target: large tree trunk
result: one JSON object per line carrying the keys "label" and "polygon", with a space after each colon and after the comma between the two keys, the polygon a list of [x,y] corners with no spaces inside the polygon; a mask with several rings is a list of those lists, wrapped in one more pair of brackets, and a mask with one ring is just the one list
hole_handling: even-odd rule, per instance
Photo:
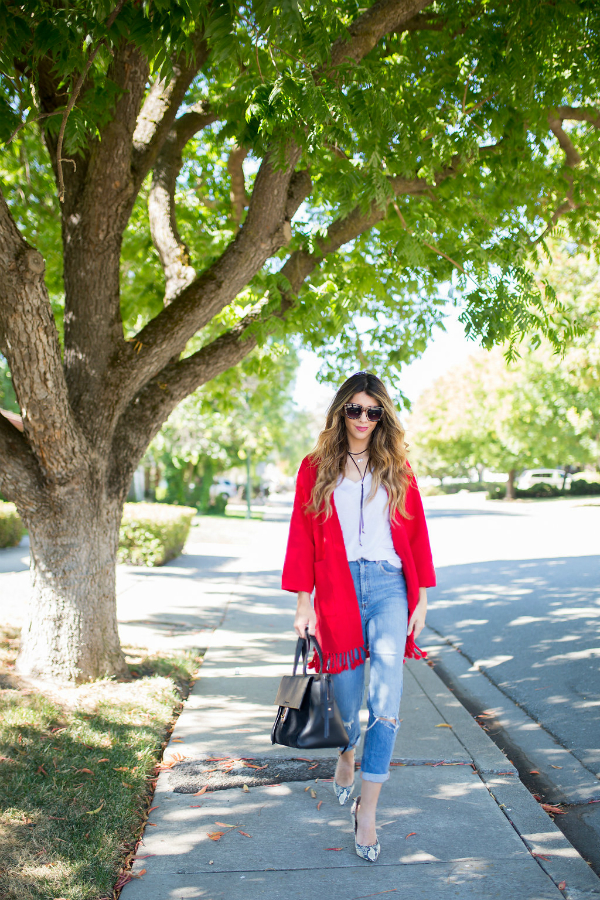
{"label": "large tree trunk", "polygon": [[17,667],[22,675],[74,682],[83,682],[110,675],[124,676],[128,672],[119,642],[116,615],[115,569],[122,504],[106,499],[103,491],[70,485],[56,491],[58,495],[44,516],[36,516],[27,521],[31,544],[31,567],[32,587]]}

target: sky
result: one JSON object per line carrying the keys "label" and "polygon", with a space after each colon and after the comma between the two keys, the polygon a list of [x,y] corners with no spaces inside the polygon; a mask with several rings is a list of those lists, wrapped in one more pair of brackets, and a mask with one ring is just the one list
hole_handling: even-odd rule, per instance
{"label": "sky", "polygon": [[[427,388],[439,377],[455,366],[460,364],[479,349],[479,344],[465,337],[464,327],[458,320],[459,311],[452,309],[446,319],[446,332],[436,327],[428,347],[421,357],[403,369],[400,386],[404,394],[414,403],[422,392]],[[334,389],[318,383],[315,377],[320,367],[320,360],[313,352],[301,351],[300,356],[301,361],[295,386],[294,399],[301,409],[318,408],[324,410],[333,397]]]}

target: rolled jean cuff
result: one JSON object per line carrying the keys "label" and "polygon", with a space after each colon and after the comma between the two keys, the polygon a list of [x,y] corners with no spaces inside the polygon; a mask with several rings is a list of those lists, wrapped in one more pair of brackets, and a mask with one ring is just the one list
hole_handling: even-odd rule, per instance
{"label": "rolled jean cuff", "polygon": [[378,783],[383,783],[388,780],[390,776],[389,772],[385,774],[378,774],[363,772],[361,769],[361,776],[363,780]]}
{"label": "rolled jean cuff", "polygon": [[357,742],[352,743],[350,742],[349,744],[342,748],[338,748],[339,753],[344,753],[349,751],[351,750],[355,750],[358,745],[360,741],[360,737],[355,741]]}

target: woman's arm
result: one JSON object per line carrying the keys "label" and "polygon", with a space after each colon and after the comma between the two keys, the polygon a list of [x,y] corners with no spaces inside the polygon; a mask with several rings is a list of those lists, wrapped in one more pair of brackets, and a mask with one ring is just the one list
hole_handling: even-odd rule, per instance
{"label": "woman's arm", "polygon": [[314,587],[314,571],[315,549],[311,518],[305,509],[310,497],[310,491],[305,481],[306,462],[302,462],[297,478],[295,496],[282,575],[282,589],[293,593],[306,592],[310,595]]}
{"label": "woman's arm", "polygon": [[316,616],[311,599],[311,594],[307,592],[301,591],[298,594],[297,609],[294,624],[294,628],[299,637],[305,637],[305,631],[307,627],[311,635],[315,634],[316,626]]}

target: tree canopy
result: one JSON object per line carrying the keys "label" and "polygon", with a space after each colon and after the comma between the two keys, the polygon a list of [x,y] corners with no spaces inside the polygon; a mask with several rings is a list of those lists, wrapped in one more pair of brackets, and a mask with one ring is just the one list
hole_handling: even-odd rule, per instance
{"label": "tree canopy", "polygon": [[[33,596],[20,669],[82,679],[122,668],[114,614],[114,563],[118,522],[133,472],[154,435],[182,399],[270,342],[298,337],[324,354],[329,375],[368,366],[395,381],[402,363],[419,354],[448,302],[459,302],[468,333],[480,335],[485,347],[508,341],[509,349],[524,336],[559,347],[578,330],[573,311],[528,266],[557,226],[566,227],[575,243],[589,247],[597,241],[600,7],[592,0],[480,0],[378,0],[365,8],[352,0],[228,2],[224,0],[25,1],[0,5],[0,138],[5,141],[0,170],[0,352],[7,361],[23,421],[22,433],[0,414],[0,492],[16,502],[33,538]],[[94,572],[93,591],[72,573]]]}
{"label": "tree canopy", "polygon": [[[417,401],[410,417],[410,429],[414,436],[414,448],[419,470],[432,475],[464,475],[474,468],[485,466],[497,471],[513,473],[526,467],[600,465],[600,302],[598,292],[600,268],[596,259],[574,251],[575,247],[554,242],[552,274],[559,298],[576,308],[579,319],[587,324],[583,334],[573,340],[563,355],[554,354],[548,342],[508,365],[499,347],[490,352],[480,352],[436,381]],[[543,278],[546,273],[542,270],[536,277]]]}

